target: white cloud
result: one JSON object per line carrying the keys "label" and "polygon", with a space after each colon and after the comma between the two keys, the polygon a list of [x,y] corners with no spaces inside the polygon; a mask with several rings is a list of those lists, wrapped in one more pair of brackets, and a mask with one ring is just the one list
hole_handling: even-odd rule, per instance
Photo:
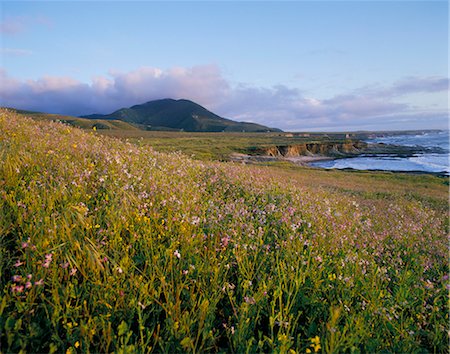
{"label": "white cloud", "polygon": [[256,87],[242,84],[233,86],[223,77],[217,66],[208,65],[188,68],[177,67],[164,70],[152,67],[143,67],[130,72],[111,71],[107,76],[96,76],[89,85],[68,77],[43,77],[37,80],[20,81],[9,76],[5,71],[0,71],[1,86],[0,87],[0,105],[18,108],[64,114],[77,115],[96,113],[110,113],[117,109],[161,98],[190,99],[222,116],[241,121],[251,121],[287,130],[331,129],[373,129],[377,126],[381,129],[397,129],[400,124],[406,129],[424,127],[443,127],[448,123],[442,118],[447,116],[447,110],[419,108],[412,104],[396,102],[396,98],[407,94],[424,92],[430,94],[448,89],[448,79],[435,77],[425,78],[406,78],[389,87],[372,89],[364,88],[349,94],[337,95],[328,99],[320,99],[305,96],[299,89],[280,85],[272,87]]}

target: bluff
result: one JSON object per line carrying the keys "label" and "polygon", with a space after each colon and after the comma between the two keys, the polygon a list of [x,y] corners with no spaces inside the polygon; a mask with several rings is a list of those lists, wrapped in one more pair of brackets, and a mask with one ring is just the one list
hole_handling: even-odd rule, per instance
{"label": "bluff", "polygon": [[305,143],[290,145],[284,145],[254,148],[251,152],[252,155],[262,155],[276,157],[290,157],[314,155],[333,156],[356,154],[367,148],[367,143],[359,141],[345,141],[341,142],[317,142]]}

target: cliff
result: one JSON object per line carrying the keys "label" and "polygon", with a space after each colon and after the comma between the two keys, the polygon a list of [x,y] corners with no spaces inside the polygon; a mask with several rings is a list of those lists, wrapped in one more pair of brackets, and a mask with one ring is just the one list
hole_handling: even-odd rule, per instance
{"label": "cliff", "polygon": [[308,156],[312,155],[333,156],[338,156],[356,154],[367,148],[368,144],[360,141],[345,141],[343,142],[324,142],[306,143],[291,145],[285,145],[265,147],[260,147],[252,149],[251,154],[254,155],[262,155],[276,157],[285,157]]}

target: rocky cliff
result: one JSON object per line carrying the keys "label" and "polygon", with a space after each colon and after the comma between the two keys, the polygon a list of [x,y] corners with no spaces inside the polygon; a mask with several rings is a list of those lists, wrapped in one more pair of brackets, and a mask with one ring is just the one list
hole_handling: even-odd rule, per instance
{"label": "rocky cliff", "polygon": [[351,154],[357,154],[367,148],[367,144],[360,141],[346,141],[342,142],[325,142],[307,143],[291,145],[286,145],[265,147],[257,148],[252,151],[252,155],[261,155],[277,157],[290,157],[314,155],[331,156],[339,156]]}

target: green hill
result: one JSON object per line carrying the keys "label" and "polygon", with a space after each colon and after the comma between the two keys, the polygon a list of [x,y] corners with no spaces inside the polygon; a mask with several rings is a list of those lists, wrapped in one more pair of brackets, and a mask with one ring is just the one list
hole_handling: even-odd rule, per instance
{"label": "green hill", "polygon": [[89,119],[71,116],[30,111],[11,108],[6,108],[8,111],[20,114],[25,115],[35,120],[58,121],[80,128],[85,129],[111,130],[139,130],[139,128],[129,123],[119,120],[108,120],[108,121],[97,119]]}
{"label": "green hill", "polygon": [[237,132],[241,131],[254,132],[281,131],[280,130],[253,123],[239,122],[223,118],[209,111],[203,107],[191,101],[182,99],[178,100],[170,99],[161,99],[130,107],[120,109],[110,114],[104,115],[96,114],[84,116],[82,118],[109,120],[114,119],[141,125],[144,128],[150,130],[180,130],[192,132],[220,132],[224,131],[229,132]]}

